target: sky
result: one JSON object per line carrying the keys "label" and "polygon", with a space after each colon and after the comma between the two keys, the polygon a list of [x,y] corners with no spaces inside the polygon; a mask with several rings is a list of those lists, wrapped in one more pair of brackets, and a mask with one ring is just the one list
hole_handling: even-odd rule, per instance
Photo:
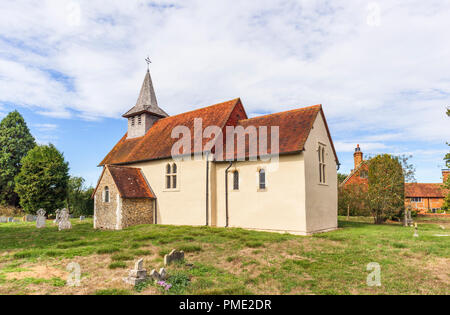
{"label": "sky", "polygon": [[172,115],[240,97],[250,117],[318,104],[322,104],[341,164],[340,172],[347,173],[352,169],[354,147],[359,144],[365,154],[391,153],[397,155],[411,155],[418,182],[440,182],[443,157],[448,150],[446,142],[450,140],[450,120],[445,114],[446,107],[450,105],[450,1],[397,0],[375,1],[349,0],[259,0],[227,1],[223,0],[111,1],[57,0],[35,1],[0,1],[0,119],[13,110],[18,110],[25,118],[39,144],[54,143],[70,164],[71,175],[84,177],[88,185],[95,185],[100,172],[97,165],[126,131],[127,121],[120,116],[135,105],[147,66],[144,60],[149,55],[152,61],[151,72],[160,107]]}

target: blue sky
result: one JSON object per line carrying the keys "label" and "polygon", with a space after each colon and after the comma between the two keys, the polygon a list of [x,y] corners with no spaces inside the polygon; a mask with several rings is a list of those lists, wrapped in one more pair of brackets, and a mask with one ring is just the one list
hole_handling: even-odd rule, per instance
{"label": "blue sky", "polygon": [[94,185],[99,174],[98,163],[126,131],[126,121],[120,116],[135,104],[146,69],[144,59],[148,54],[153,61],[151,72],[160,106],[171,115],[235,98],[240,96],[248,113],[253,116],[317,104],[323,105],[342,166],[341,172],[348,172],[352,168],[354,147],[358,142],[366,154],[388,153],[412,155],[418,182],[439,182],[450,135],[449,119],[445,117],[445,107],[450,105],[450,44],[444,30],[450,29],[450,3],[439,1],[339,1],[319,1],[253,0],[234,2],[214,0],[156,1],[108,1],[49,0],[0,2],[0,118],[15,108],[22,113],[39,143],[54,143],[65,155],[70,164],[72,174],[85,177],[88,184]]}

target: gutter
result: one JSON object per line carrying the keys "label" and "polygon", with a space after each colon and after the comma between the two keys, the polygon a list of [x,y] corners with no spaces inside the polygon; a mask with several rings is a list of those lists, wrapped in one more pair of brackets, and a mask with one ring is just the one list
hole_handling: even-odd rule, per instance
{"label": "gutter", "polygon": [[226,168],[225,173],[225,193],[226,211],[226,226],[224,227],[228,228],[229,226],[229,219],[228,202],[228,172],[231,167],[232,167],[233,163],[232,161],[228,162],[230,163],[228,167]]}

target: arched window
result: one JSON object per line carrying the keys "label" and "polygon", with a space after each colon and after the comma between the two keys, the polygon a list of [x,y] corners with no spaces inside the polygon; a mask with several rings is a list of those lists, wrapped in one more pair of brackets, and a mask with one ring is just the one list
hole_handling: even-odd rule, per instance
{"label": "arched window", "polygon": [[259,172],[259,189],[264,190],[262,189],[266,189],[266,173],[264,169],[260,169]]}
{"label": "arched window", "polygon": [[169,164],[167,164],[166,169],[166,189],[176,189],[177,187],[177,166],[174,162],[171,167],[171,165]]}
{"label": "arched window", "polygon": [[110,201],[110,194],[109,187],[107,186],[105,186],[104,191],[104,201],[105,203],[109,203]]}
{"label": "arched window", "polygon": [[239,190],[239,173],[237,170],[233,172],[233,190]]}

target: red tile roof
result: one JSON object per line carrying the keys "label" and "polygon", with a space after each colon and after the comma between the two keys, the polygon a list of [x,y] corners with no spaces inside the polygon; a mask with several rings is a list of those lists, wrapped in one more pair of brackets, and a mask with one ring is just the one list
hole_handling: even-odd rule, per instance
{"label": "red tile roof", "polygon": [[[321,104],[314,106],[248,119],[240,99],[236,99],[231,101],[159,120],[152,126],[144,137],[127,140],[125,135],[99,165],[116,164],[123,164],[168,158],[172,156],[172,147],[178,140],[171,137],[172,130],[177,126],[187,126],[191,132],[191,147],[195,149],[194,124],[194,118],[202,118],[203,130],[209,126],[219,126],[225,135],[225,126],[241,126],[245,128],[252,126],[258,127],[263,126],[271,127],[279,125],[279,154],[288,154],[302,151],[317,116],[320,112],[324,120],[337,164],[339,163],[337,155],[332,141]],[[267,154],[270,154],[271,142],[271,128],[268,128]],[[248,142],[246,140],[245,157],[249,156]],[[211,139],[203,139],[202,150]],[[226,154],[226,142],[224,141],[223,153]],[[234,158],[224,155],[227,160]]]}
{"label": "red tile roof", "polygon": [[437,198],[444,198],[447,193],[442,187],[442,184],[434,183],[405,183],[405,197],[414,197]]}
{"label": "red tile roof", "polygon": [[143,198],[148,199],[157,199],[148,184],[140,168],[122,167],[107,165],[103,170],[98,182],[97,186],[92,195],[93,199],[99,186],[106,170],[109,171],[116,186],[119,192],[120,197],[127,199],[139,199]]}
{"label": "red tile roof", "polygon": [[[179,140],[171,138],[172,130],[178,126],[186,126],[191,132],[191,140],[192,148],[196,147],[194,143],[194,119],[198,118],[202,118],[203,129],[209,126],[218,126],[223,128],[228,120],[234,108],[240,104],[240,99],[237,99],[192,111],[158,120],[148,131],[144,137],[126,140],[126,134],[99,165],[116,164],[126,164],[134,162],[168,158],[172,156],[171,152],[173,145]],[[203,139],[202,149],[209,139]],[[244,111],[244,118],[248,118]]]}
{"label": "red tile roof", "polygon": [[[296,153],[304,150],[304,147],[317,116],[320,112],[324,119],[330,141],[337,163],[339,163],[323,112],[321,104],[308,107],[282,112],[238,121],[237,125],[246,128],[252,126],[256,127],[257,132],[256,143],[259,141],[259,127],[263,126],[267,126],[267,154],[271,155],[271,135],[272,127],[279,127],[279,153],[282,154]],[[249,141],[246,141],[245,154],[246,158],[252,155],[249,151]],[[235,144],[236,152],[234,158],[242,156],[243,152],[240,152]],[[233,156],[228,156],[225,151],[224,153],[227,160],[233,159]],[[272,152],[276,154],[278,152]]]}

